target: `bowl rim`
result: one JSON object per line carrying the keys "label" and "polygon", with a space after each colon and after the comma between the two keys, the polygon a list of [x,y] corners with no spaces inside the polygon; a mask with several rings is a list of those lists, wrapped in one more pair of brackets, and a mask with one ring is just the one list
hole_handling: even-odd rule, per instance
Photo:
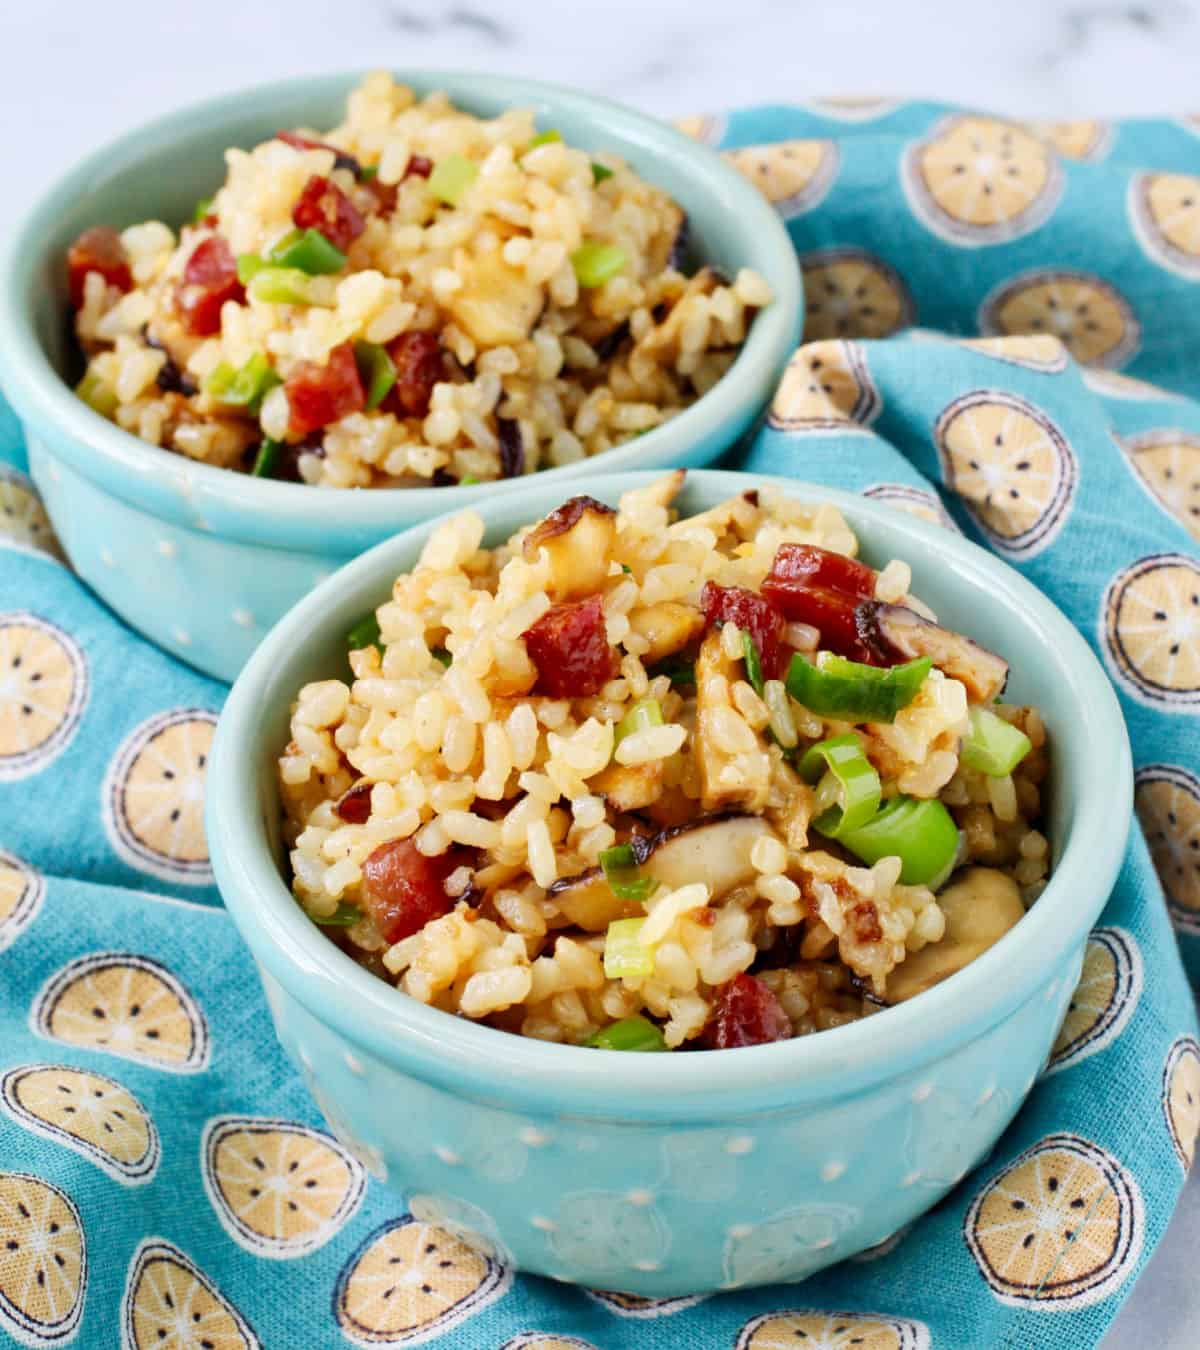
{"label": "bowl rim", "polygon": [[0,249],[0,377],[4,393],[23,420],[55,426],[63,434],[55,450],[90,479],[107,469],[112,490],[127,500],[145,502],[156,487],[221,503],[237,520],[220,532],[252,542],[265,517],[276,525],[377,530],[396,527],[396,494],[402,493],[406,518],[426,517],[527,488],[529,481],[559,483],[588,474],[636,468],[639,462],[659,463],[752,409],[759,413],[798,338],[803,316],[803,286],[798,260],[783,220],[757,189],[710,148],[662,121],[609,99],[543,81],[466,71],[388,68],[393,77],[423,93],[445,88],[455,102],[470,106],[472,97],[510,107],[550,105],[584,121],[597,121],[623,139],[622,154],[638,149],[650,160],[682,164],[699,191],[719,199],[748,266],[769,273],[776,295],[771,305],[758,313],[733,364],[717,384],[665,424],[598,456],[513,479],[450,488],[324,489],[317,495],[307,485],[256,478],[198,462],[140,440],[87,407],[56,372],[38,339],[24,295],[41,254],[41,241],[58,215],[85,194],[88,182],[171,144],[185,131],[216,127],[247,115],[247,108],[306,94],[314,101],[348,93],[368,71],[349,70],[253,85],[190,104],[119,135],[86,156],[45,188]]}
{"label": "bowl rim", "polygon": [[[967,539],[867,498],[801,480],[694,469],[688,480],[725,496],[745,488],[747,479],[778,486],[801,500],[830,501],[861,525],[879,521],[937,550],[968,585],[984,586],[1033,642],[1040,642],[1057,678],[1065,680],[1081,718],[1074,735],[1060,737],[1058,754],[1081,762],[1076,816],[1049,884],[1019,925],[958,975],[908,1002],[861,1021],[815,1035],[719,1055],[597,1055],[504,1032],[426,1006],[360,967],[323,936],[296,904],[272,856],[257,792],[254,748],[265,694],[287,688],[280,674],[306,642],[311,622],[359,588],[385,594],[402,561],[440,522],[427,522],[384,542],[340,569],[289,612],[265,638],[234,685],[221,717],[209,765],[208,832],[216,877],[229,910],[260,966],[327,1029],[383,1059],[454,1087],[558,1106],[567,1100],[598,1115],[699,1121],[736,1108],[737,1099],[776,1107],[837,1097],[929,1062],[978,1038],[1062,970],[1105,904],[1119,870],[1132,814],[1132,768],[1128,739],[1116,696],[1097,659],[1075,626],[1028,580]],[[581,480],[572,487],[606,499],[660,475],[649,471]],[[1125,826],[1115,828],[1112,802],[1129,803]],[[277,754],[278,748],[258,745],[256,753]],[[532,501],[530,519],[546,503]]]}

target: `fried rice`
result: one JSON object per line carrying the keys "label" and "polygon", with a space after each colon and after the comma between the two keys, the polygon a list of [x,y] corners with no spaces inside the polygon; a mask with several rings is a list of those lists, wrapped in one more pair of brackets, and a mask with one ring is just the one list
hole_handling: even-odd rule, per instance
{"label": "fried rice", "polygon": [[250,149],[228,148],[225,179],[182,229],[157,221],[86,231],[68,253],[76,332],[88,363],[78,391],[93,407],[139,438],[206,464],[329,487],[429,486],[507,478],[601,453],[662,424],[711,388],[732,365],[756,310],[771,302],[770,286],[749,268],[728,279],[708,265],[686,276],[686,216],[678,204],[613,154],[575,149],[519,108],[489,119],[472,116],[438,93],[424,97],[378,72],[350,93],[344,121],[329,131],[284,131]]}
{"label": "fried rice", "polygon": [[[911,590],[910,568],[897,560],[876,572],[855,561],[859,541],[835,506],[798,502],[765,485],[687,519],[673,509],[683,470],[622,496],[618,513],[582,497],[488,550],[481,517],[468,511],[439,526],[350,651],[350,675],[301,688],[278,767],[294,894],[309,916],[362,965],[426,1004],[542,1040],[605,1045],[606,1029],[640,1018],[667,1048],[725,1047],[812,1033],[870,1014],[951,974],[1010,929],[1047,882],[1051,851],[1039,828],[1049,751],[1039,711],[996,701],[1008,670],[1002,659],[940,626]],[[908,801],[951,823],[947,855],[937,863],[908,857],[909,842],[868,862],[829,822],[839,783],[810,771],[808,749],[838,739],[875,789],[868,811]],[[840,666],[857,689],[884,676],[916,680],[891,720],[814,712],[793,697],[795,671],[820,673],[832,646],[868,661]],[[981,713],[1023,747],[1019,762],[983,770],[962,762]],[[835,574],[853,579],[858,633],[868,617],[881,636],[867,651],[839,628]],[[780,584],[785,557],[821,568],[821,586]],[[910,864],[939,872],[908,883]],[[778,613],[816,615],[829,614],[820,626]],[[923,645],[931,658],[897,664]]]}

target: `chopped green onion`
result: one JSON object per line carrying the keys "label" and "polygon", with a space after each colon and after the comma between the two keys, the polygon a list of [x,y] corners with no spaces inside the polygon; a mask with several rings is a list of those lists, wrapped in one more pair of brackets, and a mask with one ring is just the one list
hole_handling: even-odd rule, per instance
{"label": "chopped green onion", "polygon": [[363,917],[362,911],[357,906],[344,902],[340,902],[332,915],[315,920],[320,926],[331,927],[349,927],[359,922]]}
{"label": "chopped green onion", "polygon": [[885,669],[854,662],[827,652],[820,652],[815,666],[798,654],[793,655],[786,677],[787,692],[802,706],[821,716],[873,722],[889,722],[915,698],[932,666],[930,658],[922,657],[904,664]]}
{"label": "chopped green onion", "polygon": [[623,574],[632,574],[633,569],[629,565],[625,563],[620,564]]}
{"label": "chopped green onion", "polygon": [[813,821],[814,828],[828,837],[836,838],[867,824],[876,814],[881,798],[881,784],[877,772],[867,759],[858,736],[852,732],[819,742],[808,749],[799,761],[798,769],[800,776],[810,783],[816,783],[826,769],[840,798],[840,804],[831,806]]}
{"label": "chopped green onion", "polygon": [[644,698],[636,703],[617,725],[615,731],[614,748],[630,735],[650,728],[665,725],[662,710],[657,698]]}
{"label": "chopped green onion", "polygon": [[268,266],[267,261],[259,255],[251,253],[239,254],[236,260],[236,264],[238,280],[245,286],[260,272]]}
{"label": "chopped green onion", "polygon": [[769,715],[769,728],[776,741],[784,751],[793,749],[798,744],[798,735],[786,688],[781,680],[769,680],[764,682],[762,696],[767,707]]}
{"label": "chopped green onion", "polygon": [[594,186],[613,176],[614,172],[613,170],[598,162],[592,160],[591,165]]}
{"label": "chopped green onion", "polygon": [[607,882],[617,898],[641,902],[646,900],[658,886],[658,881],[651,877],[639,875],[632,846],[625,844],[614,846],[601,852],[599,858]]}
{"label": "chopped green onion", "polygon": [[482,480],[476,475],[472,474],[468,474],[459,480],[459,486],[472,485],[478,485]]}
{"label": "chopped green onion", "polygon": [[85,403],[102,416],[111,418],[118,404],[118,398],[115,390],[90,369],[84,375],[76,387],[75,392]]}
{"label": "chopped green onion", "polygon": [[273,476],[283,443],[268,437],[264,437],[256,456],[251,472],[251,476],[268,478]]}
{"label": "chopped green onion", "polygon": [[225,362],[218,364],[204,381],[204,392],[223,404],[255,410],[270,389],[281,383],[281,379],[271,366],[265,354],[257,351],[238,369]]}
{"label": "chopped green onion", "polygon": [[347,647],[351,650],[357,650],[373,645],[382,648],[381,632],[375,612],[371,611],[360,619],[349,631],[346,636]]}
{"label": "chopped green onion", "polygon": [[192,224],[200,224],[206,216],[210,214],[213,205],[214,197],[206,197],[198,200],[195,205],[191,219]]}
{"label": "chopped green onion", "polygon": [[1018,728],[989,710],[974,706],[970,711],[970,730],[963,742],[959,760],[966,767],[994,777],[1003,777],[1011,773],[1033,748],[1028,737]]}
{"label": "chopped green onion", "polygon": [[302,230],[296,229],[288,233],[273,246],[267,256],[268,262],[278,266],[297,269],[308,275],[323,275],[336,273],[343,268],[348,256],[317,230],[309,228]]}
{"label": "chopped green onion", "polygon": [[693,662],[680,658],[668,658],[653,668],[648,674],[653,678],[662,675],[666,675],[674,686],[690,687],[695,685],[695,667]]}
{"label": "chopped green onion", "polygon": [[627,255],[618,245],[593,241],[584,243],[570,255],[570,260],[580,285],[586,288],[597,288],[621,272],[627,261]]}
{"label": "chopped green onion", "polygon": [[838,841],[863,862],[872,865],[884,857],[897,856],[902,861],[901,882],[908,885],[928,885],[937,890],[954,866],[959,844],[958,828],[946,807],[937,799],[920,800],[899,795],[887,802],[870,821],[856,829],[840,832]]}
{"label": "chopped green onion", "polygon": [[457,206],[463,195],[478,174],[479,166],[462,155],[452,154],[437,162],[427,181],[428,192],[447,205]]}
{"label": "chopped green onion", "polygon": [[642,945],[639,939],[640,931],[646,920],[637,917],[612,921],[606,932],[603,960],[605,975],[611,979],[650,975],[654,968],[654,948]]}
{"label": "chopped green onion", "polygon": [[563,138],[560,132],[556,129],[550,129],[535,136],[528,144],[522,154],[526,154],[539,147],[551,143],[562,142]]}
{"label": "chopped green onion", "polygon": [[358,176],[359,182],[368,182],[374,180],[378,175],[378,166],[367,166],[363,165],[359,167]]}
{"label": "chopped green onion", "polygon": [[396,367],[384,346],[363,340],[355,342],[354,353],[361,382],[365,391],[365,409],[369,411],[378,407],[394,385],[397,377]]}
{"label": "chopped green onion", "polygon": [[746,670],[747,678],[756,693],[761,697],[764,691],[764,682],[760,656],[752,635],[747,630],[740,630],[741,642]]}
{"label": "chopped green onion", "polygon": [[431,651],[433,658],[445,667],[449,667],[452,663],[452,654],[447,650],[443,648],[436,648]]}
{"label": "chopped green onion", "polygon": [[613,1023],[593,1035],[585,1044],[590,1047],[611,1050],[645,1052],[659,1052],[668,1050],[661,1029],[644,1017],[636,1015]]}
{"label": "chopped green onion", "polygon": [[266,302],[299,305],[307,305],[313,303],[312,280],[308,274],[297,269],[268,266],[257,272],[248,284],[249,294],[255,299]]}

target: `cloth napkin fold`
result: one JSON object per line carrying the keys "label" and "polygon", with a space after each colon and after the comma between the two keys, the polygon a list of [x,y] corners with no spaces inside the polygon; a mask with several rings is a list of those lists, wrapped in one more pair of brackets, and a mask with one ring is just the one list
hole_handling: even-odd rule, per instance
{"label": "cloth napkin fold", "polygon": [[[1122,701],[1134,749],[1138,817],[1118,884],[1089,943],[1082,982],[1050,1064],[995,1151],[929,1214],[870,1253],[795,1285],[660,1302],[584,1292],[534,1278],[492,1279],[490,1297],[473,1299],[469,1253],[411,1304],[410,1328],[393,1336],[353,1328],[339,1298],[363,1248],[406,1210],[333,1136],[274,1040],[256,976],[212,885],[201,822],[205,754],[225,691],[128,631],[63,565],[25,467],[17,424],[0,402],[0,1344],[302,1350],[370,1343],[545,1350],[689,1345],[704,1350],[863,1346],[903,1350],[1096,1345],[1162,1235],[1191,1162],[1200,1110],[1200,1047],[1185,966],[1200,978],[1200,252],[1200,126],[1188,121],[1022,125],[930,104],[859,100],[686,119],[685,129],[726,149],[785,214],[806,275],[807,332],[760,431],[737,466],[858,490],[962,531],[1018,567],[1072,618],[1107,665]],[[280,1191],[274,1209],[254,1201],[260,1153]],[[946,1129],[988,1103],[929,1102]],[[1112,829],[1125,830],[1131,804],[1112,801]],[[786,1241],[817,1241],[800,1223]]]}

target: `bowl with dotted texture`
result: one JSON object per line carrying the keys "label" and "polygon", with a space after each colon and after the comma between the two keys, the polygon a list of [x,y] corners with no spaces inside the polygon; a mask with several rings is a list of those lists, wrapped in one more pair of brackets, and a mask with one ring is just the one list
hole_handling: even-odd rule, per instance
{"label": "bowl with dotted texture", "polygon": [[[1053,747],[1047,826],[1055,865],[1049,885],[1016,928],[964,970],[913,1000],[850,1025],[779,1043],[727,1051],[639,1055],[543,1043],[456,1018],[412,999],[354,963],[307,918],[287,888],[275,771],[295,693],[307,681],[348,676],[344,635],[349,620],[390,596],[393,577],[413,566],[433,524],[414,528],[352,562],[300,603],[265,640],[239,677],[222,714],[210,763],[207,824],[214,869],[223,897],[260,969],[279,1039],[338,1136],[415,1206],[497,1258],[557,1279],[651,1296],[668,1296],[797,1279],[882,1241],[931,1206],[992,1149],[1045,1063],[1079,976],[1086,938],[1110,892],[1123,853],[1132,783],[1128,740],[1112,689],[1084,640],[1054,606],[1015,572],[969,542],[884,504],[814,485],[702,469],[691,473],[678,505],[688,515],[770,480],[801,501],[830,500],[844,512],[873,566],[900,557],[913,567],[914,589],[950,625],[1004,654],[1011,662],[1009,697],[1041,708]],[[548,483],[482,506],[489,547],[561,503],[563,491]],[[608,502],[654,475],[633,473],[580,479],[570,487]]]}
{"label": "bowl with dotted texture", "polygon": [[[72,393],[82,365],[69,332],[65,255],[69,242],[90,225],[189,220],[194,204],[224,177],[223,150],[267,140],[279,127],[335,125],[358,72],[267,85],[205,102],[149,124],[101,149],[59,179],[11,234],[0,263],[0,383],[24,426],[31,470],[60,540],[77,572],[128,622],[163,648],[211,675],[231,681],[273,622],[340,564],[405,527],[466,504],[529,489],[527,478],[465,486],[368,490],[319,489],[222,470],[147,444],[97,414]],[[711,463],[743,433],[766,404],[803,326],[802,290],[797,260],[782,222],[760,193],[713,152],[667,125],[603,99],[539,82],[467,73],[398,71],[395,78],[423,93],[444,89],[456,105],[483,117],[521,106],[581,149],[615,152],[688,212],[692,263],[711,262],[732,275],[747,266],[768,279],[776,300],[758,315],[734,364],[717,385],[670,421],[592,460],[542,470],[537,479],[558,484],[595,471]]]}

